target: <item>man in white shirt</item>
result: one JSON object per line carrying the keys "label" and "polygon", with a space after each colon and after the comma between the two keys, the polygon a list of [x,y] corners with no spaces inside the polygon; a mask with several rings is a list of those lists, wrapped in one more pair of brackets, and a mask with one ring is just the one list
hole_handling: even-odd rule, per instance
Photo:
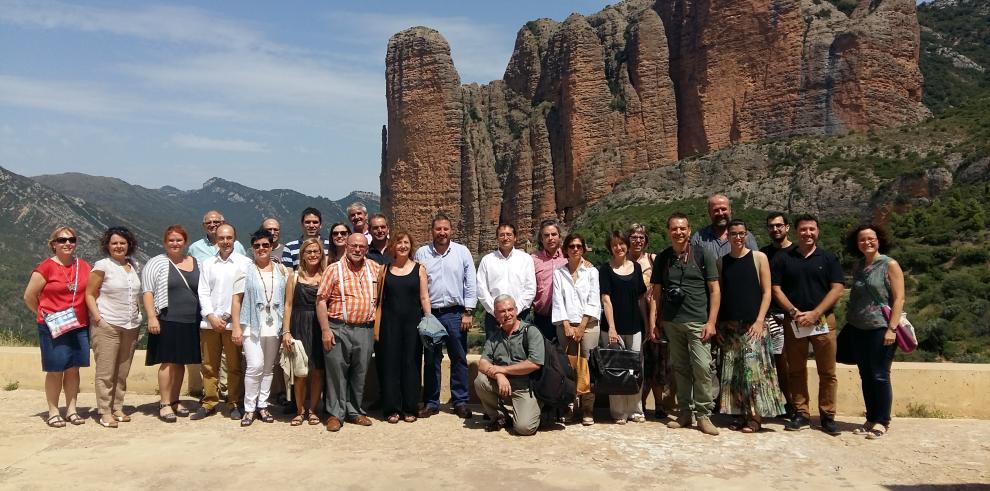
{"label": "man in white shirt", "polygon": [[515,301],[519,318],[525,318],[529,313],[536,291],[536,280],[533,259],[523,251],[514,249],[516,237],[514,225],[503,223],[496,228],[498,248],[481,259],[477,272],[478,296],[486,312],[485,321],[486,340],[490,338],[500,327],[495,318],[494,299],[502,294],[510,295]]}
{"label": "man in white shirt", "polygon": [[239,347],[234,344],[231,337],[230,311],[234,280],[241,273],[245,273],[253,264],[252,260],[234,251],[236,233],[233,226],[223,223],[216,230],[218,254],[202,261],[198,292],[202,317],[200,336],[202,356],[201,372],[203,380],[204,396],[201,406],[191,419],[201,419],[216,413],[219,402],[219,384],[218,369],[221,363],[221,351],[224,355],[228,384],[227,401],[231,408],[230,418],[240,420],[242,416],[238,408],[242,394],[243,372]]}

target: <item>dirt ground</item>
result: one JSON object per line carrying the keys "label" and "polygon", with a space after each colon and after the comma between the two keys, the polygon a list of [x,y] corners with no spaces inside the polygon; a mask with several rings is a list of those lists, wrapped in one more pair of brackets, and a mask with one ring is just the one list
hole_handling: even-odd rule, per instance
{"label": "dirt ground", "polygon": [[[128,396],[126,411],[134,411],[133,421],[113,430],[100,427],[91,417],[84,425],[53,429],[44,426],[44,393],[24,389],[0,394],[0,489],[256,489],[269,486],[316,489],[687,489],[699,488],[734,489],[892,489],[936,487],[940,489],[990,489],[990,421],[897,418],[891,432],[881,441],[869,441],[849,433],[860,421],[841,417],[843,435],[833,438],[818,431],[784,432],[780,423],[771,421],[760,435],[744,435],[724,429],[714,439],[694,430],[670,430],[657,421],[621,426],[601,422],[591,427],[572,426],[527,437],[485,432],[479,414],[468,423],[447,412],[412,424],[390,425],[378,419],[370,428],[347,425],[337,434],[329,433],[321,426],[289,427],[287,415],[272,425],[258,422],[246,429],[221,416],[167,425],[152,417],[157,398],[147,395]],[[94,405],[93,393],[80,394],[81,415]]]}

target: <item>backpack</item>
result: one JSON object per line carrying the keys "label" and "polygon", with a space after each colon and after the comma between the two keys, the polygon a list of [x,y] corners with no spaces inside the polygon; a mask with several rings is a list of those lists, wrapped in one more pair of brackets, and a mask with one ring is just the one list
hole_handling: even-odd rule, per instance
{"label": "backpack", "polygon": [[[576,375],[564,351],[559,345],[544,338],[541,334],[544,343],[545,353],[545,361],[543,366],[530,374],[530,388],[535,397],[542,403],[544,409],[553,408],[565,408],[575,400],[576,394]],[[536,329],[531,324],[528,328]],[[528,333],[525,339],[528,343]]]}

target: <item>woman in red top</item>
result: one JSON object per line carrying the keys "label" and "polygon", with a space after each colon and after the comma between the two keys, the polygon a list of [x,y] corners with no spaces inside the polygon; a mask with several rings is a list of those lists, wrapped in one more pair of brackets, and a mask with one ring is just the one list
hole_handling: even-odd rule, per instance
{"label": "woman in red top", "polygon": [[[43,370],[46,374],[45,388],[48,405],[48,426],[60,428],[65,427],[67,420],[74,425],[80,425],[85,422],[76,412],[76,402],[80,384],[79,367],[88,367],[90,363],[90,348],[88,328],[89,321],[87,308],[85,304],[85,292],[91,268],[84,260],[75,257],[77,236],[74,229],[61,225],[50,234],[48,245],[54,256],[44,260],[33,271],[24,294],[24,301],[37,318]],[[67,410],[66,419],[62,418],[58,406],[61,391],[65,393]]]}

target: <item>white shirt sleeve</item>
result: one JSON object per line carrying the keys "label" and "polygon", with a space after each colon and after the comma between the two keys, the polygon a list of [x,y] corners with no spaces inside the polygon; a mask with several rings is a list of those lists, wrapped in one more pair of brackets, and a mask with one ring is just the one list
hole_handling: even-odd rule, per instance
{"label": "white shirt sleeve", "polygon": [[480,262],[476,275],[477,283],[477,289],[478,297],[487,313],[494,315],[494,299],[491,294],[488,284],[488,260],[490,256],[486,255]]}
{"label": "white shirt sleeve", "polygon": [[568,318],[566,307],[564,284],[565,280],[561,278],[560,270],[554,270],[553,275],[552,313],[551,318],[552,323],[558,323]]}
{"label": "white shirt sleeve", "polygon": [[588,280],[590,282],[588,296],[585,300],[583,315],[587,315],[596,319],[600,319],[601,311],[601,300],[598,269],[594,268],[588,268],[589,273]]}
{"label": "white shirt sleeve", "polygon": [[211,261],[204,261],[201,268],[200,277],[198,285],[198,294],[201,310],[201,314],[204,321],[207,316],[214,313],[214,307],[211,295]]}
{"label": "white shirt sleeve", "polygon": [[[535,298],[536,290],[536,282],[534,262],[528,255],[524,255],[524,260],[519,262],[522,271],[521,275],[520,296],[519,301],[521,310],[531,307]],[[521,253],[521,250],[516,253]]]}

